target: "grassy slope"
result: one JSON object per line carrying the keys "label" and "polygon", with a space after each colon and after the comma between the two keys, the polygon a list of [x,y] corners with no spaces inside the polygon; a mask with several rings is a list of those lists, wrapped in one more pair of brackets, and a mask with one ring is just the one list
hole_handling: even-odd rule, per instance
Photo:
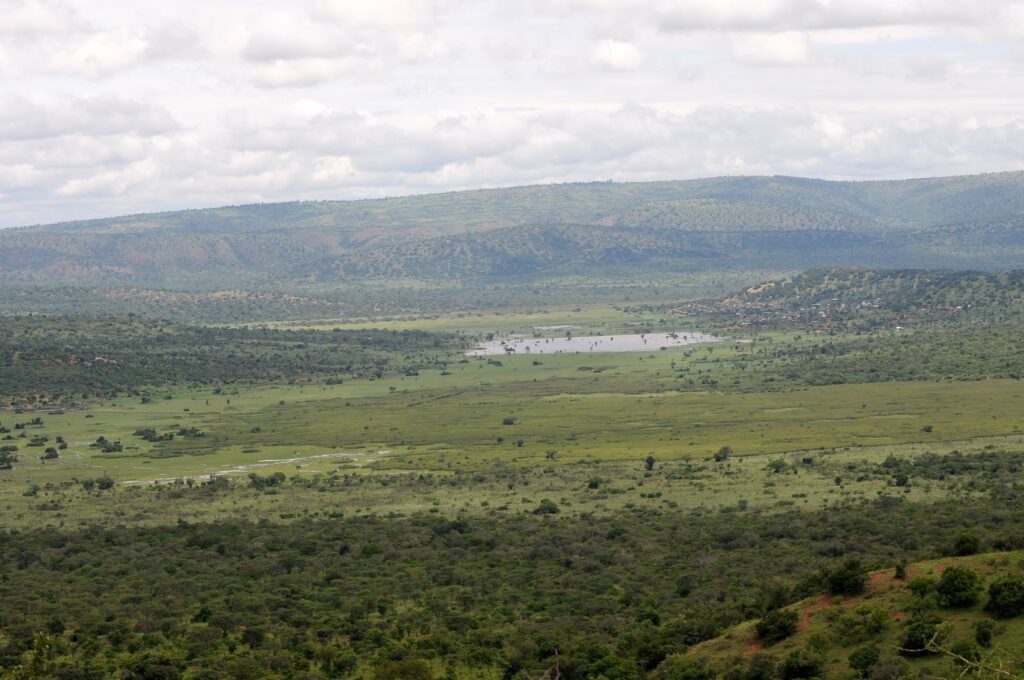
{"label": "grassy slope", "polygon": [[[866,642],[874,642],[886,654],[896,654],[901,644],[901,622],[906,620],[915,597],[907,588],[908,581],[920,576],[937,577],[945,569],[952,566],[968,567],[976,571],[986,583],[1001,575],[1024,572],[1024,552],[1007,552],[929,560],[908,566],[906,580],[894,579],[894,569],[872,572],[866,592],[861,596],[835,597],[823,594],[802,601],[787,608],[798,612],[799,622],[796,635],[766,649],[780,660],[793,650],[806,646],[813,637],[826,642],[825,654],[828,661],[827,677],[844,677],[849,673],[848,658],[853,650]],[[756,637],[755,621],[748,621],[732,628],[719,637],[696,646],[687,653],[691,656],[706,659],[717,668],[723,668],[766,648]],[[997,667],[1002,661],[1004,669],[1019,676],[1024,669],[1024,617],[1000,621],[992,648],[984,651],[983,660]],[[883,611],[890,622],[879,635],[855,642],[838,634],[836,619],[864,607]],[[948,648],[959,640],[973,640],[973,625],[978,621],[992,616],[983,611],[985,600],[983,596],[977,605],[967,608],[942,608],[936,613],[951,624],[951,631],[942,646]],[[950,658],[938,654],[906,657],[915,672],[934,673],[944,677],[955,668]]]}

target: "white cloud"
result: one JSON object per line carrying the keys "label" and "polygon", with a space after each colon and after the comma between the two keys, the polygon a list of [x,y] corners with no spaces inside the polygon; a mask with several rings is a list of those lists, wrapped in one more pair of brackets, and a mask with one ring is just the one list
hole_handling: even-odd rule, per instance
{"label": "white cloud", "polygon": [[1023,168],[1017,149],[1024,147],[1024,69],[1020,68],[1020,38],[1024,36],[1024,0],[859,0],[528,0],[522,3],[475,3],[462,0],[251,0],[226,2],[134,0],[129,11],[112,0],[0,0],[0,221],[0,225],[241,201],[358,197],[541,181],[659,179],[730,173],[778,173],[841,177],[887,177]]}
{"label": "white cloud", "polygon": [[779,65],[792,65],[806,62],[809,56],[809,40],[803,32],[788,31],[781,33],[738,33],[731,36],[731,46],[733,54],[741,61],[752,64]]}
{"label": "white cloud", "polygon": [[269,12],[256,17],[248,29],[248,35],[240,56],[251,64],[251,80],[258,85],[271,88],[307,86],[328,81],[348,74],[384,72],[404,63],[412,63],[437,59],[447,55],[448,47],[432,30],[430,3],[413,1],[373,3],[360,0],[333,2],[322,0],[313,3],[309,14],[287,10]]}
{"label": "white cloud", "polygon": [[57,51],[52,57],[46,67],[49,71],[64,75],[80,75],[88,77],[98,77],[136,66],[146,55],[149,45],[142,33],[124,33],[120,34],[102,33],[95,33],[82,40]]}
{"label": "white cloud", "polygon": [[311,15],[317,20],[333,22],[349,30],[368,28],[392,30],[408,29],[423,30],[433,23],[436,15],[436,9],[434,0],[314,0],[311,4]]}
{"label": "white cloud", "polygon": [[92,137],[120,134],[134,134],[148,136],[170,132],[176,129],[179,125],[165,108],[126,98],[109,96],[97,97],[75,97],[53,102],[40,102],[16,95],[0,97],[0,138],[6,141],[40,139],[77,135]]}
{"label": "white cloud", "polygon": [[777,31],[819,29],[853,29],[886,26],[929,25],[953,25],[974,21],[998,8],[1001,0],[980,0],[970,3],[947,0],[720,0],[711,3],[700,0],[667,0],[652,5],[654,18],[660,27],[669,30]]}
{"label": "white cloud", "polygon": [[596,42],[591,51],[591,61],[598,66],[609,69],[621,71],[637,69],[644,63],[644,56],[641,50],[632,43],[613,39],[604,39]]}
{"label": "white cloud", "polygon": [[64,3],[54,0],[13,0],[0,5],[0,35],[27,37],[33,37],[68,34],[80,26],[75,11]]}

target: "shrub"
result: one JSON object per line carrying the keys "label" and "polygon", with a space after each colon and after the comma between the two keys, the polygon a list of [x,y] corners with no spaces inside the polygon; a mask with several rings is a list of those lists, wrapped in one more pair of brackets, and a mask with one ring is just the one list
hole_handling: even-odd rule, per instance
{"label": "shrub", "polygon": [[974,633],[975,641],[980,647],[987,648],[991,646],[993,636],[995,629],[995,622],[989,618],[976,622]]}
{"label": "shrub", "polygon": [[373,676],[373,680],[433,680],[433,676],[426,662],[418,659],[406,659],[406,660],[386,662],[376,669]]}
{"label": "shrub", "polygon": [[793,680],[817,677],[821,675],[825,663],[821,656],[805,648],[801,648],[792,651],[782,664],[782,679],[787,680]]}
{"label": "shrub", "polygon": [[858,557],[850,556],[839,565],[828,571],[826,575],[826,582],[829,593],[836,595],[856,595],[863,592],[869,575]]}
{"label": "shrub", "polygon": [[977,554],[980,550],[980,540],[978,536],[969,532],[963,532],[958,535],[954,541],[953,550],[954,555],[961,556],[967,556]]}
{"label": "shrub", "polygon": [[909,674],[910,668],[906,661],[897,657],[887,657],[881,659],[870,669],[869,680],[897,680]]}
{"label": "shrub", "polygon": [[559,511],[559,507],[554,501],[545,498],[541,500],[537,508],[533,509],[533,514],[542,515],[557,514]]}
{"label": "shrub", "polygon": [[713,680],[716,676],[708,667],[705,661],[681,656],[670,656],[659,665],[653,675],[656,680]]}
{"label": "shrub", "polygon": [[855,649],[850,655],[848,659],[848,664],[851,669],[856,671],[862,676],[866,676],[872,667],[878,662],[880,655],[880,650],[876,645],[870,644]]}
{"label": "shrub", "polygon": [[950,652],[955,655],[954,662],[961,665],[966,665],[971,662],[976,662],[980,660],[981,656],[979,648],[971,640],[959,640],[951,646]]}
{"label": "shrub", "polygon": [[907,655],[929,654],[933,652],[929,647],[932,642],[941,642],[941,636],[938,624],[942,621],[935,616],[920,616],[910,619],[906,624],[901,642],[901,653]]}
{"label": "shrub", "polygon": [[926,576],[919,576],[910,581],[907,585],[908,589],[917,597],[924,597],[931,593],[935,590],[935,580]]}
{"label": "shrub", "polygon": [[851,611],[841,611],[833,623],[833,632],[838,641],[845,645],[853,645],[869,641],[886,629],[889,624],[889,614],[885,609],[862,605]]}
{"label": "shrub", "polygon": [[957,607],[966,607],[974,605],[977,601],[982,589],[979,577],[973,570],[965,567],[949,567],[942,574],[936,587],[940,599],[946,606]]}
{"label": "shrub", "polygon": [[776,609],[767,613],[756,625],[756,632],[759,638],[767,645],[772,645],[792,635],[796,631],[798,616],[796,611]]}
{"label": "shrub", "polygon": [[988,591],[989,599],[985,609],[1003,618],[1007,618],[1024,614],[1024,576],[1017,574],[1010,574],[997,579],[990,584]]}
{"label": "shrub", "polygon": [[761,651],[751,656],[742,675],[742,680],[775,680],[778,676],[777,664],[774,657]]}

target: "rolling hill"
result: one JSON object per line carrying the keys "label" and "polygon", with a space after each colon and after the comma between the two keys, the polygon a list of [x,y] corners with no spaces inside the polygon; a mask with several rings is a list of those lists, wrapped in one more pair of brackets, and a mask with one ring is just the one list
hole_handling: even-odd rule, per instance
{"label": "rolling hill", "polygon": [[103,285],[194,288],[342,283],[370,279],[478,279],[586,273],[606,266],[629,270],[691,272],[723,269],[777,271],[835,265],[941,267],[997,270],[1016,267],[1024,256],[1024,172],[880,182],[835,182],[787,177],[735,177],[671,182],[567,184],[480,190],[376,200],[267,204],[150,214],[0,230],[0,283],[38,285]]}
{"label": "rolling hill", "polygon": [[[1018,678],[1024,668],[1024,612],[994,606],[990,588],[996,582],[1023,584],[1020,551],[935,559],[906,566],[902,579],[893,568],[868,573],[863,592],[847,594],[820,593],[781,610],[785,614],[748,621],[731,628],[719,637],[697,645],[666,665],[702,670],[709,677],[837,678],[842,677],[991,677]],[[761,621],[781,621],[777,631]],[[666,677],[701,677],[693,674]]]}

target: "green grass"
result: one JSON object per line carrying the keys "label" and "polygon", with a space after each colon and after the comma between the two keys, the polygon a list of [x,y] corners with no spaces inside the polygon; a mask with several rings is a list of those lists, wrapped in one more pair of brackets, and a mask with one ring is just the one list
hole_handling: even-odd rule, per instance
{"label": "green grass", "polygon": [[465,312],[451,314],[409,315],[392,318],[357,320],[343,319],[325,319],[309,322],[280,322],[270,325],[274,327],[298,329],[328,330],[336,328],[349,329],[423,330],[434,331],[455,331],[473,334],[499,331],[506,332],[531,332],[542,326],[574,325],[596,333],[622,328],[630,323],[649,322],[657,318],[654,314],[641,315],[623,311],[620,306],[605,304],[564,307],[551,306],[531,311],[511,310],[505,314],[499,311]]}
{"label": "green grass", "polygon": [[[1009,380],[838,385],[768,393],[677,391],[674,371],[683,365],[710,372],[725,370],[719,360],[746,351],[746,346],[722,345],[645,353],[499,357],[500,366],[478,358],[416,375],[347,381],[341,385],[287,385],[238,388],[227,395],[208,389],[169,389],[147,404],[127,398],[57,414],[43,414],[44,427],[26,430],[30,435],[63,436],[69,445],[58,462],[35,459],[43,450],[24,446],[28,439],[16,440],[21,458],[12,471],[0,471],[0,500],[17,524],[89,522],[107,512],[120,512],[146,522],[161,522],[181,516],[210,520],[222,516],[296,516],[321,510],[320,501],[297,487],[273,496],[244,492],[228,506],[222,499],[202,506],[154,509],[136,483],[225,474],[243,481],[250,472],[303,477],[350,475],[368,479],[349,496],[331,501],[340,512],[520,512],[547,496],[563,502],[567,511],[613,513],[629,507],[818,507],[890,493],[911,499],[941,498],[952,492],[942,484],[894,489],[884,476],[853,483],[847,468],[865,463],[876,465],[890,455],[911,456],[928,451],[980,451],[986,446],[1018,446],[1024,438],[1020,382]],[[131,434],[142,427],[164,432],[196,426],[205,436],[151,444]],[[115,478],[120,488],[108,494],[86,493],[72,482],[104,475]],[[39,514],[40,496],[22,495],[35,484],[65,505],[55,512]],[[394,477],[454,479],[442,489],[424,491]],[[104,454],[88,446],[100,436],[124,442],[124,452]],[[793,465],[798,474],[772,474],[767,463],[780,458]],[[710,456],[724,445],[735,451],[727,465],[711,463]],[[642,462],[649,454],[657,460],[657,474],[645,477]],[[30,418],[7,410],[0,419],[7,425]],[[602,480],[597,490],[587,487],[594,478]],[[833,479],[846,476],[841,488]]]}

